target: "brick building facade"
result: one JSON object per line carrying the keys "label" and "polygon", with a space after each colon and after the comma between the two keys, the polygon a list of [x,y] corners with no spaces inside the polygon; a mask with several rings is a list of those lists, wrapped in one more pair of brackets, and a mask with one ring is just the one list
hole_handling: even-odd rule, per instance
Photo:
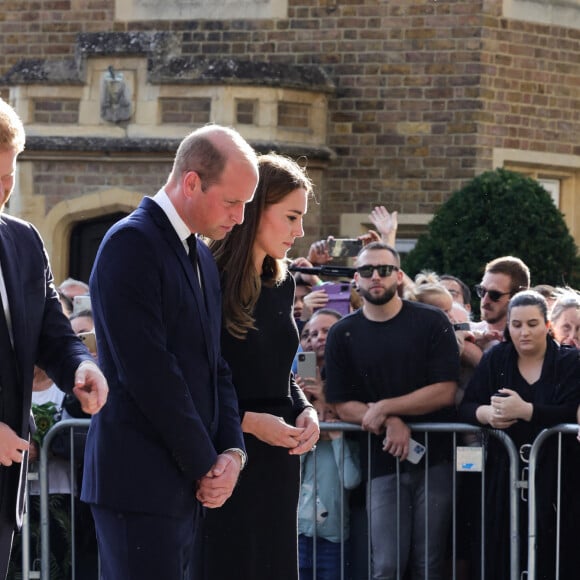
{"label": "brick building facade", "polygon": [[576,239],[580,241],[580,0],[256,0],[164,0],[3,0],[0,15],[0,93],[14,104],[27,124],[28,146],[21,158],[17,188],[9,210],[37,224],[47,242],[57,279],[70,275],[71,242],[79,225],[132,209],[143,195],[153,194],[166,178],[176,144],[189,129],[209,121],[234,125],[261,151],[274,149],[305,160],[317,185],[318,204],[313,204],[307,219],[306,237],[297,250],[303,253],[311,241],[330,235],[356,236],[367,228],[369,210],[378,203],[399,211],[401,240],[415,238],[441,203],[469,179],[486,170],[501,166],[522,171],[546,182]]}

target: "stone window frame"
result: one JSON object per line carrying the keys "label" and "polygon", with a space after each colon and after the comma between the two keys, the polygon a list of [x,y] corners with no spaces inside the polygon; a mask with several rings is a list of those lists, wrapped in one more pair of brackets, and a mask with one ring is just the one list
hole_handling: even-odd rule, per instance
{"label": "stone window frame", "polygon": [[559,180],[560,184],[559,209],[564,214],[564,218],[571,234],[574,238],[576,243],[580,245],[580,156],[531,151],[498,148],[493,151],[493,168],[503,168],[521,173],[538,180],[547,179]]}
{"label": "stone window frame", "polygon": [[580,0],[503,0],[503,16],[508,19],[524,21],[553,26],[562,26],[568,28],[580,29]]}

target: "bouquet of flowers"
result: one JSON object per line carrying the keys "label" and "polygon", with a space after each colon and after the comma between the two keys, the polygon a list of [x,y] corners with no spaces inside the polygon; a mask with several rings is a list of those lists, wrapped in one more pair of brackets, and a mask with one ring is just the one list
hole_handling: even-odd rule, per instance
{"label": "bouquet of flowers", "polygon": [[52,426],[60,419],[61,411],[53,402],[49,402],[41,404],[32,404],[32,411],[35,421],[36,427],[36,431],[32,437],[39,447],[41,447],[45,436]]}

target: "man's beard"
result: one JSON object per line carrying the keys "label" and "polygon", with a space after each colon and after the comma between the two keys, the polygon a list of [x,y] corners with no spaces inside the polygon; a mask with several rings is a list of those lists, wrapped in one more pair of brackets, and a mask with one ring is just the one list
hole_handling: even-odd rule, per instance
{"label": "man's beard", "polygon": [[482,320],[489,324],[495,324],[499,322],[503,319],[507,317],[507,305],[506,308],[495,312],[488,310],[481,310],[481,320]]}
{"label": "man's beard", "polygon": [[396,284],[384,289],[383,293],[379,294],[372,294],[367,290],[359,287],[359,293],[364,300],[369,303],[375,305],[383,305],[388,303],[395,295],[397,291],[397,284]]}

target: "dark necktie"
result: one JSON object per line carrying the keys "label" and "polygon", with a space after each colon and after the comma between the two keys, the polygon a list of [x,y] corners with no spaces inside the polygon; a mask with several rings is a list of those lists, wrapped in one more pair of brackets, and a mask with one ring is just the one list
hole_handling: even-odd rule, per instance
{"label": "dark necktie", "polygon": [[198,274],[197,253],[197,239],[194,233],[187,238],[187,243],[189,250],[189,258],[194,268],[196,275]]}
{"label": "dark necktie", "polygon": [[203,298],[204,298],[204,304],[207,310],[207,301],[204,290],[203,278],[201,270],[199,267],[197,251],[197,237],[193,234],[187,238],[187,242],[189,250],[189,258],[194,270],[195,276],[199,284]]}
{"label": "dark necktie", "polygon": [[187,242],[189,250],[189,259],[193,267],[195,276],[204,295],[204,288],[202,274],[201,270],[199,267],[197,249],[197,237],[193,234],[187,238]]}

